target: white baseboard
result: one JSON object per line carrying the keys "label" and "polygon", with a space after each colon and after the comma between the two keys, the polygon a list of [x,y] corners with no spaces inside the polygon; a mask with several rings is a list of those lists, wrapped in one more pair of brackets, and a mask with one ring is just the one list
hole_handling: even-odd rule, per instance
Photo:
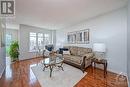
{"label": "white baseboard", "polygon": [[[127,76],[127,73],[123,72],[118,72],[112,69],[108,68],[107,71],[112,72],[118,74],[122,73],[122,75]],[[104,69],[102,65],[98,65],[95,67],[102,69]]]}
{"label": "white baseboard", "polygon": [[128,77],[127,75],[128,87],[130,87],[130,82]]}

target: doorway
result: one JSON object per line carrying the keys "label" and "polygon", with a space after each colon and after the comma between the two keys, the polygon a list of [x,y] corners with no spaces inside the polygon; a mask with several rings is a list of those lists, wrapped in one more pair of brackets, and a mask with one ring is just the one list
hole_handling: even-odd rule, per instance
{"label": "doorway", "polygon": [[11,43],[14,41],[18,41],[18,30],[14,29],[6,29],[6,45],[5,43],[6,47],[6,65],[10,65],[11,63],[11,59],[9,54],[10,48]]}

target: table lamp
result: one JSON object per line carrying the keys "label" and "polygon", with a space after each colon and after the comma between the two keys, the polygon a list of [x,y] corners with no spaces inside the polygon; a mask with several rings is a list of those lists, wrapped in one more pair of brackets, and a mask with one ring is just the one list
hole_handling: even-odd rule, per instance
{"label": "table lamp", "polygon": [[105,58],[106,46],[104,43],[94,43],[93,46],[93,50],[95,54],[95,57],[100,60],[100,59],[104,59]]}

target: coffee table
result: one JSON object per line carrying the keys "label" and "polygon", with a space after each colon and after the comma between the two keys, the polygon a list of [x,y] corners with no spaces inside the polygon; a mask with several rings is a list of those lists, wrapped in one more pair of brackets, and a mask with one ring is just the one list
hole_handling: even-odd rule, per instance
{"label": "coffee table", "polygon": [[53,56],[43,59],[42,62],[43,66],[44,64],[43,71],[47,68],[51,69],[50,70],[50,78],[52,76],[52,72],[54,67],[58,67],[62,69],[64,71],[62,66],[63,64],[64,58],[60,55],[55,55],[57,56]]}

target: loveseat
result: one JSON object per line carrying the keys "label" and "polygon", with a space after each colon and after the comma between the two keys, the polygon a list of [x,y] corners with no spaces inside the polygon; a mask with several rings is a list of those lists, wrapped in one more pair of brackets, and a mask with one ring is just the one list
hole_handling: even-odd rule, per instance
{"label": "loveseat", "polygon": [[67,48],[69,50],[70,54],[63,54],[65,64],[66,63],[72,65],[80,69],[84,72],[85,68],[87,68],[90,64],[91,66],[91,59],[92,59],[94,55],[91,48],[87,48],[72,46],[66,46],[63,48]]}

